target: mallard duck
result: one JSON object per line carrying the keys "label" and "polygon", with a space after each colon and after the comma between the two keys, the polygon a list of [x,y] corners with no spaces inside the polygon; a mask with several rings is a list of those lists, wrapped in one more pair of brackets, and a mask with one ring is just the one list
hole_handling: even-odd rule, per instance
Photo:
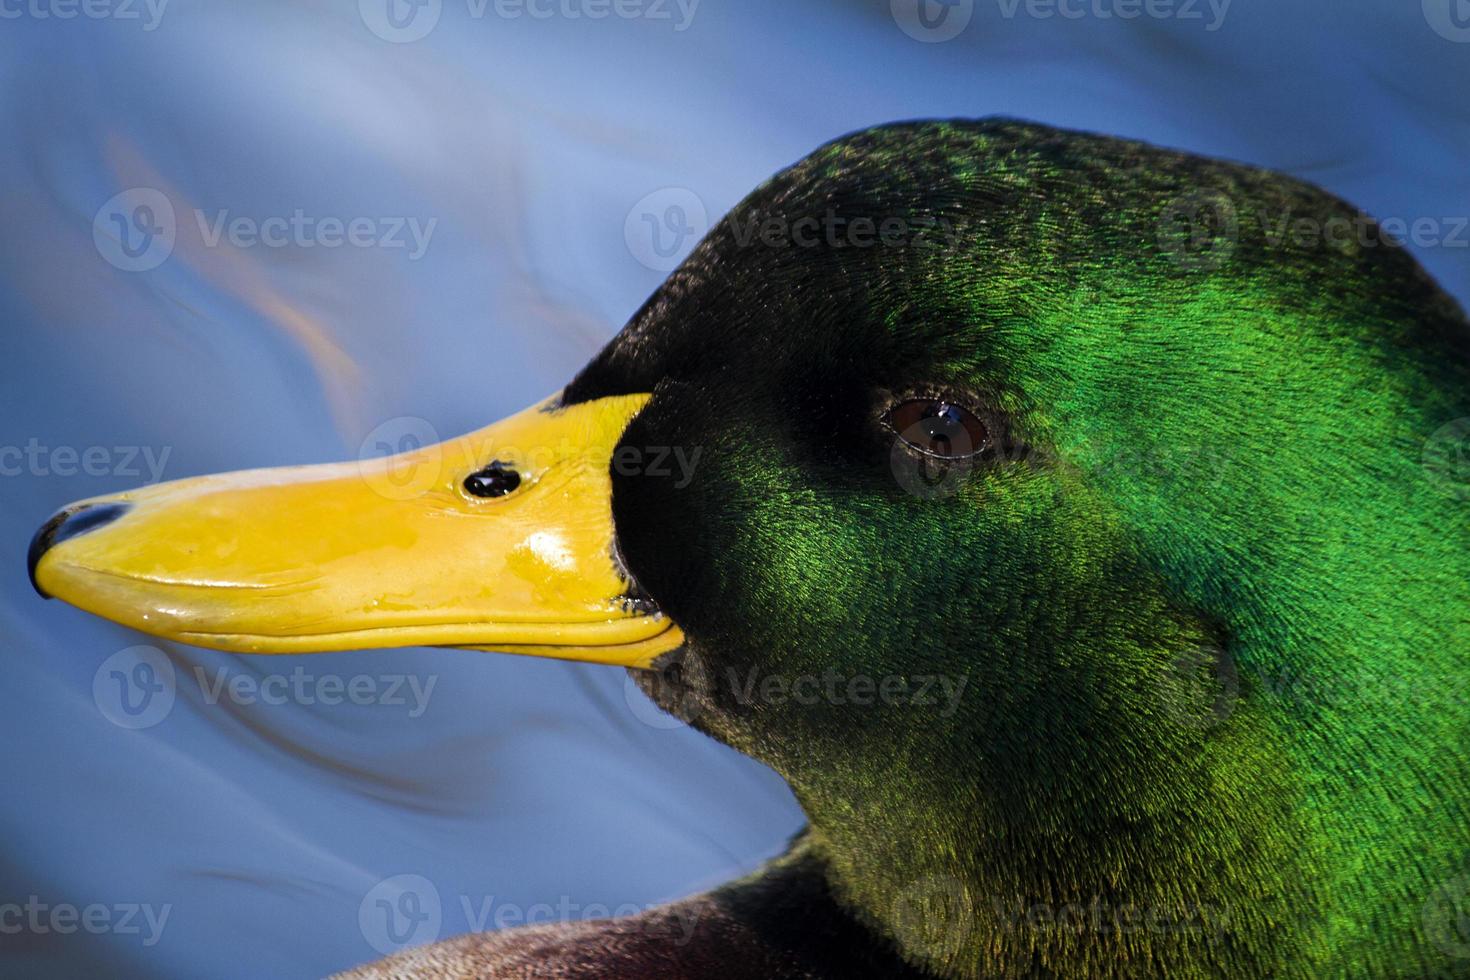
{"label": "mallard duck", "polygon": [[364,967],[355,977],[1420,976],[1470,974],[1470,695],[1470,476],[1458,454],[1470,427],[1466,316],[1408,255],[1344,202],[1287,176],[1118,139],[1007,120],[891,124],[836,140],[772,178],[727,215],[601,353],[551,399],[486,430],[386,460],[191,479],[71,505],[40,529],[29,556],[37,590],[153,635],[252,654],[425,644],[485,648],[626,666],[658,704],[786,777],[810,820],[788,852],[751,877],[636,917],[465,936]]}

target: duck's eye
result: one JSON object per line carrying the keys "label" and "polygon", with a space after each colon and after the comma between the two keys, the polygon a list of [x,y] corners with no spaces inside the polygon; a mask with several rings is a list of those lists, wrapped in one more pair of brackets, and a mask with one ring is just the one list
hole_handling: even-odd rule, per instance
{"label": "duck's eye", "polygon": [[910,447],[929,456],[954,459],[977,455],[989,448],[991,437],[988,427],[973,411],[948,401],[931,399],[916,399],[902,402],[889,410],[885,417],[886,424]]}
{"label": "duck's eye", "polygon": [[514,491],[520,485],[521,477],[511,464],[495,459],[485,467],[466,477],[463,483],[465,491],[474,496],[492,498],[506,495]]}

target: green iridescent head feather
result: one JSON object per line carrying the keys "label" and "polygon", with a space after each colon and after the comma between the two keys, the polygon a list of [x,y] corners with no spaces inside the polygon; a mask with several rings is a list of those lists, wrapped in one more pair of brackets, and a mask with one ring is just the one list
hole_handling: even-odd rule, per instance
{"label": "green iridescent head feather", "polygon": [[[703,448],[690,486],[615,477],[614,510],[628,567],[690,637],[673,677],[648,689],[708,732],[786,775],[812,820],[803,846],[827,867],[841,896],[909,958],[950,976],[1137,972],[1426,975],[1470,966],[1443,937],[1443,886],[1470,870],[1466,654],[1470,649],[1470,487],[1434,453],[1446,427],[1469,415],[1465,316],[1410,257],[1349,204],[1287,176],[1119,140],[1010,121],[897,124],[842,138],[773,178],[730,213],[566,394],[569,402],[646,389],[656,394],[624,440]],[[914,394],[968,402],[1007,432],[1006,449],[945,472],[901,447],[881,423],[885,408]],[[794,678],[962,678],[955,704],[790,697]],[[1046,925],[1084,910],[1090,926]],[[1119,929],[1119,909],[1153,924]]]}

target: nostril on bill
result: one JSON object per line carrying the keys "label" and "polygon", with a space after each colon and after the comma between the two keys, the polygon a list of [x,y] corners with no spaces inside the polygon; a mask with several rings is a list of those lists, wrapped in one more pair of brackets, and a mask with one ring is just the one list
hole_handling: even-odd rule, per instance
{"label": "nostril on bill", "polygon": [[40,586],[36,578],[36,570],[44,554],[57,544],[111,523],[124,514],[130,508],[124,504],[88,504],[64,509],[53,516],[36,532],[29,545],[27,560],[30,581],[36,592],[44,598],[51,598]]}
{"label": "nostril on bill", "polygon": [[511,463],[497,459],[464,479],[464,487],[467,492],[478,497],[491,498],[505,496],[519,487],[521,483],[521,476]]}

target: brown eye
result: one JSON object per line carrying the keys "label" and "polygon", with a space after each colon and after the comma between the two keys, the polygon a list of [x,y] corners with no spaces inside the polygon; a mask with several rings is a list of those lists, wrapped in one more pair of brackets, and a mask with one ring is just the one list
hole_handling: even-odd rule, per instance
{"label": "brown eye", "polygon": [[903,402],[891,408],[884,418],[889,427],[910,447],[929,456],[952,459],[973,456],[989,448],[990,433],[986,425],[970,410],[950,402],[932,399],[916,399]]}

